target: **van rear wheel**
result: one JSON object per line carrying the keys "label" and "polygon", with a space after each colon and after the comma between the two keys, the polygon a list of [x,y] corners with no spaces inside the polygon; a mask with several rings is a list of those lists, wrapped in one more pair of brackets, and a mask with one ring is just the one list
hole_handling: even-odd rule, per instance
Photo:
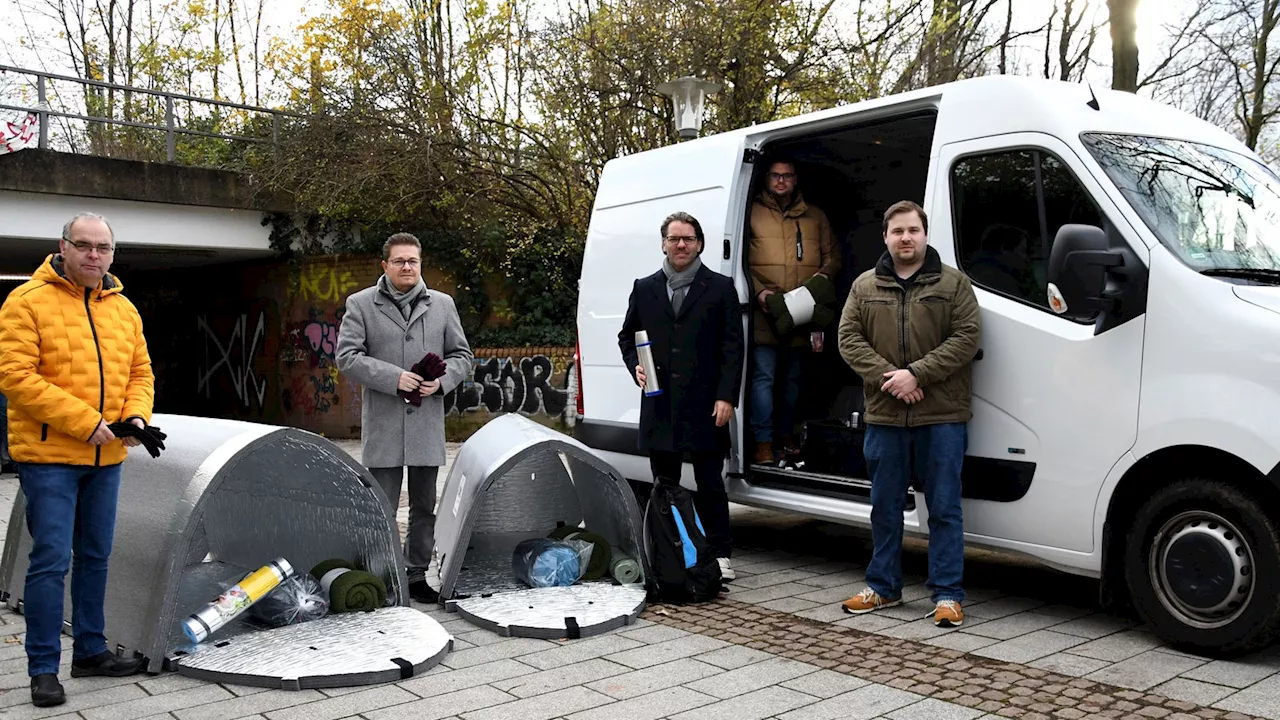
{"label": "van rear wheel", "polygon": [[1138,511],[1126,541],[1124,576],[1138,614],[1161,636],[1182,650],[1223,657],[1239,655],[1267,645],[1280,633],[1280,531],[1253,497],[1226,483],[1206,478],[1189,478],[1174,482],[1154,494]]}

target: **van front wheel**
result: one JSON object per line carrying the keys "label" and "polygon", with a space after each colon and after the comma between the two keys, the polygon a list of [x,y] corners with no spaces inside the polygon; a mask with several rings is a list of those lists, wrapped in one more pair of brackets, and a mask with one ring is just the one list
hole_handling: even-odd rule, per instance
{"label": "van front wheel", "polygon": [[1280,629],[1280,531],[1254,498],[1225,483],[1205,478],[1178,480],[1155,493],[1138,511],[1126,541],[1125,577],[1136,610],[1161,636],[1183,650],[1226,657],[1242,654],[1269,644]]}

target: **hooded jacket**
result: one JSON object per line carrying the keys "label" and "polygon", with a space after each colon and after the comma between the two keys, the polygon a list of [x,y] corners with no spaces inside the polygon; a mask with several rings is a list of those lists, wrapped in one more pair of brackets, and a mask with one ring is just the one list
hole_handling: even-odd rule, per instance
{"label": "hooded jacket", "polygon": [[0,389],[8,398],[10,455],[16,462],[103,466],[124,462],[128,451],[119,440],[98,447],[88,442],[102,420],[112,423],[138,417],[149,424],[154,400],[154,376],[138,309],[123,295],[120,280],[107,273],[95,289],[82,288],[64,275],[61,255],[50,255],[30,279],[12,291],[0,309]]}
{"label": "hooded jacket", "polygon": [[[971,418],[972,364],[979,348],[980,332],[979,305],[967,275],[943,264],[936,250],[926,246],[925,261],[907,290],[898,281],[891,256],[885,251],[876,267],[860,275],[852,286],[839,323],[838,345],[842,357],[863,380],[867,423],[905,427],[967,422]],[[924,400],[911,406],[880,389],[886,372],[909,368],[924,391]]]}

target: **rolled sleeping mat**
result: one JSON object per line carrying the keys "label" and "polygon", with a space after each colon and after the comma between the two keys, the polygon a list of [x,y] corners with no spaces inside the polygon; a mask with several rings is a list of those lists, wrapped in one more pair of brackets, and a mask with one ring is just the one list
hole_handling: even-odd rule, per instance
{"label": "rolled sleeping mat", "polygon": [[387,590],[383,581],[373,574],[356,569],[350,562],[340,559],[330,559],[320,563],[312,569],[311,574],[319,580],[321,586],[328,595],[331,613],[339,613],[360,611],[369,612],[385,606],[387,597]]}
{"label": "rolled sleeping mat", "polygon": [[622,584],[632,584],[640,581],[642,576],[640,565],[636,560],[626,555],[619,553],[614,553],[610,568],[610,575],[618,582]]}
{"label": "rolled sleeping mat", "polygon": [[548,536],[549,539],[556,540],[564,540],[571,534],[581,531],[583,529],[575,525],[560,525],[555,528]]}
{"label": "rolled sleeping mat", "polygon": [[783,293],[774,292],[766,298],[765,303],[776,332],[782,337],[794,331],[795,323],[791,316],[789,306]]}
{"label": "rolled sleeping mat", "polygon": [[823,305],[819,305],[814,308],[812,321],[815,326],[820,327],[825,327],[829,326],[836,321],[837,317],[835,310]]}
{"label": "rolled sleeping mat", "polygon": [[601,579],[610,573],[612,554],[611,546],[603,536],[576,526],[563,525],[556,528],[549,534],[548,538],[554,540],[578,540],[591,543],[593,547],[587,568],[581,579],[583,581],[592,581]]}
{"label": "rolled sleeping mat", "polygon": [[567,535],[563,540],[576,540],[591,543],[593,547],[584,573],[581,579],[585,581],[592,581],[601,579],[609,572],[611,565],[611,548],[607,540],[599,534],[580,529]]}
{"label": "rolled sleeping mat", "polygon": [[814,308],[818,304],[807,286],[802,285],[784,294],[783,298],[792,322],[796,326],[804,325],[812,320]]}
{"label": "rolled sleeping mat", "polygon": [[809,290],[816,305],[821,305],[832,306],[837,304],[838,298],[834,283],[830,280],[820,275],[814,275],[802,285]]}

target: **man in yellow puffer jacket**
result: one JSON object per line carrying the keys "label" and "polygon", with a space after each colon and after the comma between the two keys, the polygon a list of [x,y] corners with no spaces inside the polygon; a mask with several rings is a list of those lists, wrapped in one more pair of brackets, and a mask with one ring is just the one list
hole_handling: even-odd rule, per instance
{"label": "man in yellow puffer jacket", "polygon": [[8,398],[10,453],[18,468],[32,541],[24,595],[27,628],[26,645],[33,703],[40,708],[61,704],[66,698],[58,679],[65,576],[72,569],[73,638],[72,676],[123,676],[139,672],[143,660],[118,658],[108,648],[104,632],[104,600],[122,464],[137,438],[117,439],[107,425],[123,421],[143,427],[150,420],[154,395],[154,379],[140,317],[134,305],[121,294],[122,284],[108,272],[115,250],[113,231],[102,216],[86,213],[74,217],[63,229],[59,254],[49,256],[29,281],[12,291],[0,309],[0,389]]}

